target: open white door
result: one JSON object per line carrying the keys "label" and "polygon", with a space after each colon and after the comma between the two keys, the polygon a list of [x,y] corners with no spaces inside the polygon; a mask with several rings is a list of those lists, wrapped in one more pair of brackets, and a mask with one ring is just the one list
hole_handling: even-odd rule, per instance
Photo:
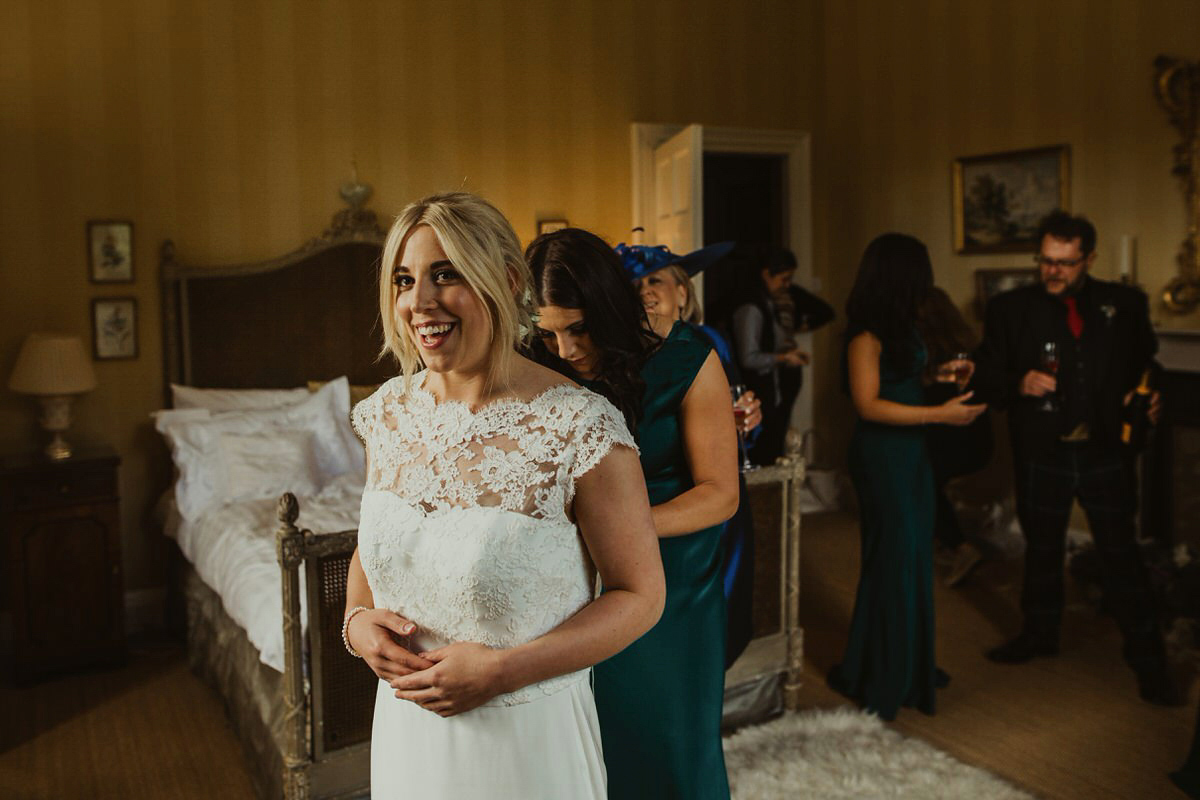
{"label": "open white door", "polygon": [[[703,246],[703,155],[705,148],[713,152],[776,155],[786,157],[786,243],[798,258],[797,282],[819,293],[821,287],[813,282],[810,135],[799,131],[757,130],[659,123],[632,123],[631,128],[632,179],[632,226],[645,226],[644,244],[667,244],[673,252],[685,253]],[[804,385],[793,411],[792,426],[803,432],[813,430],[813,389],[816,373],[827,367],[818,361],[807,368]],[[803,334],[798,340],[802,348],[812,353],[812,334]],[[693,278],[703,308],[703,274]]]}
{"label": "open white door", "polygon": [[[703,135],[702,125],[692,124],[654,148],[654,224],[652,244],[665,244],[673,253],[686,254],[703,246],[703,199],[702,195]],[[698,300],[703,308],[703,276],[696,276],[693,281]]]}

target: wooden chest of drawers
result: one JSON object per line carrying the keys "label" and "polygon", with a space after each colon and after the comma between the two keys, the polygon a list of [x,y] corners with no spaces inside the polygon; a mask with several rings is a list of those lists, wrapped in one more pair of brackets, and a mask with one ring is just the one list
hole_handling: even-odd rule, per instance
{"label": "wooden chest of drawers", "polygon": [[120,460],[110,448],[81,448],[68,460],[55,463],[38,454],[0,458],[0,514],[5,550],[4,581],[13,628],[13,675],[22,682],[87,666],[123,662],[125,655],[124,618],[117,469]]}

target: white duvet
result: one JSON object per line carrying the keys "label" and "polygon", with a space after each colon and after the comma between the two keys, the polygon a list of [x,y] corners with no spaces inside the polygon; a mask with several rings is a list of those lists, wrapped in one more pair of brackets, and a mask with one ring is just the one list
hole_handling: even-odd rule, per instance
{"label": "white duvet", "polygon": [[[284,670],[281,575],[275,551],[275,534],[280,525],[277,517],[276,500],[252,500],[232,503],[214,509],[189,522],[172,509],[168,514],[166,533],[177,541],[181,550],[205,583],[219,594],[230,617],[246,631],[250,642],[259,650],[261,662],[280,672]],[[298,526],[319,533],[357,529],[363,485],[362,476],[348,473],[335,478],[317,495],[298,498],[300,511]],[[301,620],[307,620],[305,592],[301,591]]]}

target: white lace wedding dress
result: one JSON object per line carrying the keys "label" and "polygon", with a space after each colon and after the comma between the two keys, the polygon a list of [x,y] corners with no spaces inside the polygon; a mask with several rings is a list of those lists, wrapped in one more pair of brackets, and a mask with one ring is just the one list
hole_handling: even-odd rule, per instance
{"label": "white lace wedding dress", "polygon": [[[369,465],[361,509],[358,552],[377,607],[390,609],[416,622],[415,652],[466,640],[501,649],[530,641],[559,625],[592,599],[593,571],[578,530],[568,516],[576,480],[601,461],[615,445],[636,448],[620,414],[606,399],[569,384],[552,387],[528,402],[499,401],[472,412],[463,403],[439,402],[422,386],[427,373],[420,373],[406,386],[403,376],[391,380],[353,409],[352,424],[367,446]],[[408,701],[396,699],[389,685],[380,680],[373,722],[371,768],[372,798],[553,798],[604,798],[606,781],[598,723],[587,669],[524,687],[464,714],[443,718]]]}

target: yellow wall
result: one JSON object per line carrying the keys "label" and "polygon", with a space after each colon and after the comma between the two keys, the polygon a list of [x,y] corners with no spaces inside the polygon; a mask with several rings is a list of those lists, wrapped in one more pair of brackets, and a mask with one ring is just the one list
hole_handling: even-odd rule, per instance
{"label": "yellow wall", "polygon": [[[845,302],[862,249],[873,236],[891,229],[913,234],[928,244],[938,282],[968,311],[974,294],[974,269],[1032,265],[1031,255],[959,256],[952,250],[951,162],[957,157],[1065,143],[1071,146],[1072,210],[1089,216],[1099,229],[1095,275],[1115,278],[1120,235],[1137,236],[1139,283],[1158,290],[1176,273],[1175,258],[1187,224],[1179,181],[1170,174],[1178,135],[1153,97],[1153,62],[1160,53],[1200,59],[1200,4],[1189,0],[909,0],[900,4],[878,0],[832,0],[823,4],[821,97],[814,143],[816,228],[827,293],[839,305]],[[835,383],[827,381],[817,388],[817,406],[831,435],[830,456],[839,457],[851,419]],[[838,358],[840,337],[827,334],[822,342],[825,359]],[[1164,324],[1200,326],[1200,318],[1163,320]]]}
{"label": "yellow wall", "polygon": [[[0,30],[0,297],[0,374],[6,381],[23,336],[34,329],[74,332],[89,341],[89,299],[133,294],[138,298],[140,355],[136,361],[97,363],[100,388],[78,402],[73,439],[111,441],[121,453],[126,584],[135,589],[163,584],[163,545],[149,521],[155,490],[165,485],[167,464],[146,415],[160,405],[162,385],[156,248],[168,236],[188,263],[243,261],[277,256],[323,230],[340,204],[336,192],[356,159],[360,176],[377,188],[371,207],[389,215],[424,193],[463,186],[489,197],[508,213],[522,238],[532,238],[538,216],[567,216],[572,222],[620,240],[630,227],[630,123],[636,120],[810,130],[816,87],[815,0],[746,3],[736,14],[718,0],[591,0],[270,2],[266,0],[0,0],[5,21]],[[85,221],[119,217],[134,221],[136,282],[131,286],[93,286],[86,281]],[[30,449],[39,441],[29,400],[0,391],[0,450]]]}
{"label": "yellow wall", "polygon": [[[1101,231],[1099,275],[1112,276],[1118,236],[1137,235],[1141,282],[1156,289],[1174,273],[1174,255],[1184,229],[1184,209],[1171,168],[1176,135],[1151,95],[1151,62],[1160,51],[1200,58],[1200,5],[1192,0],[907,0],[817,0],[731,3],[714,0],[301,1],[223,0],[0,0],[5,19],[0,38],[0,377],[8,377],[22,337],[31,330],[64,330],[88,337],[90,298],[133,294],[139,300],[139,359],[97,363],[100,388],[78,402],[74,439],[110,441],[121,451],[126,585],[136,589],[163,583],[163,547],[148,519],[155,489],[165,484],[166,463],[146,416],[162,399],[156,247],[170,236],[187,263],[214,263],[274,257],[323,229],[340,204],[335,192],[356,159],[360,176],[377,188],[372,207],[386,214],[429,191],[464,186],[494,199],[528,240],[538,217],[560,216],[619,240],[630,222],[629,122],[638,121],[813,130],[815,262],[827,298],[841,309],[861,250],[872,236],[889,228],[911,232],[929,243],[938,279],[966,307],[976,268],[1023,264],[1027,255],[956,257],[951,247],[950,162],[960,156],[1066,142],[1072,146],[1072,207],[1091,216]],[[135,222],[136,284],[96,286],[86,282],[85,221],[123,217]],[[838,461],[850,418],[837,389],[837,369],[824,369],[817,385],[816,413],[828,459]],[[0,391],[0,451],[31,448],[39,439],[29,401]],[[840,329],[818,335],[818,358],[837,364]]]}

